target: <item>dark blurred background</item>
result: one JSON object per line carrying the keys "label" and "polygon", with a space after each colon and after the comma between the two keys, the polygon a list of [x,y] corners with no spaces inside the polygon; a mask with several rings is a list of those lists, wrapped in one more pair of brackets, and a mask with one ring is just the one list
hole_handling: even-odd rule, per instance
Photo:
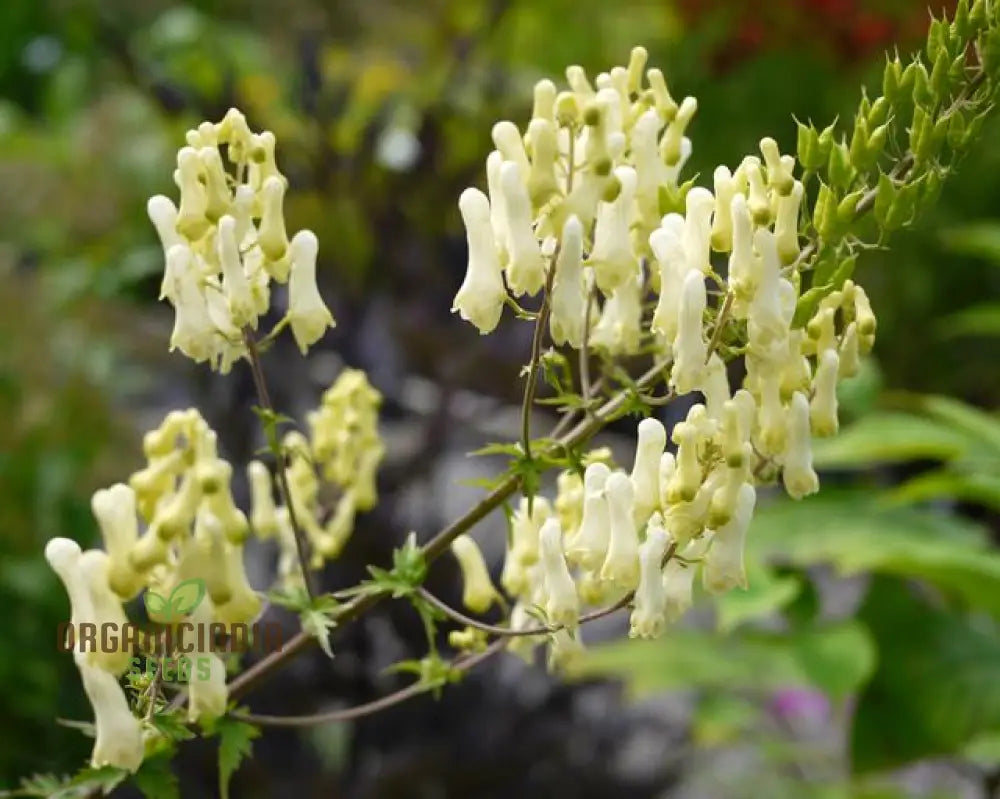
{"label": "dark blurred background", "polygon": [[[292,182],[286,205],[290,230],[311,227],[321,240],[321,286],[339,324],[304,362],[285,339],[265,359],[275,405],[299,419],[344,365],[364,368],[384,395],[383,432],[388,447],[377,510],[360,518],[349,549],[322,577],[328,590],[350,586],[414,529],[424,539],[475,500],[468,481],[503,465],[465,454],[486,442],[517,437],[520,379],[531,330],[509,318],[487,339],[448,313],[466,256],[455,200],[466,185],[482,185],[493,122],[528,119],[533,83],[580,62],[591,75],[627,60],[631,46],[643,43],[677,95],[699,99],[688,173],[708,184],[715,164],[736,165],[767,134],[794,152],[795,117],[825,125],[839,115],[848,130],[863,85],[877,95],[886,49],[919,50],[929,18],[925,4],[906,0],[618,0],[428,0],[380,0],[164,3],[151,0],[6,1],[0,4],[0,725],[0,788],[36,773],[72,773],[86,758],[91,741],[56,718],[81,720],[89,713],[73,664],[53,644],[68,602],[40,553],[52,535],[97,541],[88,497],[140,466],[140,435],[171,408],[196,405],[219,432],[224,454],[240,468],[260,444],[247,369],[222,378],[167,352],[172,310],[156,300],[163,256],[144,211],[150,194],[172,193],[173,159],[187,129],[238,105],[254,127],[276,132],[280,167]],[[233,796],[458,797],[990,797],[1000,782],[1000,563],[995,547],[1000,507],[1000,362],[995,356],[1000,320],[1000,161],[993,119],[932,212],[860,262],[859,273],[879,316],[879,341],[863,374],[844,387],[845,434],[818,454],[826,470],[823,496],[803,503],[766,502],[751,533],[750,590],[702,606],[660,643],[623,645],[620,617],[587,632],[594,654],[585,673],[568,683],[506,656],[434,699],[424,697],[352,725],[266,733],[234,781]],[[363,702],[405,683],[385,667],[424,652],[420,621],[406,605],[385,603],[371,616],[337,634],[333,662],[311,653],[261,687],[247,701],[262,712],[302,713]],[[185,798],[216,795],[214,742],[184,743],[175,764]],[[430,588],[457,604],[459,588],[453,564],[443,562],[432,570]],[[494,568],[502,553],[503,520],[497,517],[476,532]],[[262,590],[270,583],[274,553],[263,547],[251,551],[251,580]],[[601,439],[628,457],[630,422]]]}

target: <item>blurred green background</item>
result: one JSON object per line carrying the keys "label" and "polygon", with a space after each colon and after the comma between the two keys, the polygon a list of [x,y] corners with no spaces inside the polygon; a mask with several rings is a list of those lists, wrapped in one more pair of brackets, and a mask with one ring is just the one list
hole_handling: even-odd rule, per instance
{"label": "blurred green background", "polygon": [[[245,383],[226,395],[219,382],[165,352],[172,314],[155,300],[163,257],[144,212],[149,195],[170,192],[174,154],[188,128],[238,105],[254,127],[276,132],[282,169],[290,178],[289,229],[312,227],[322,243],[323,279],[339,323],[329,346],[348,362],[368,366],[388,396],[403,373],[510,400],[525,336],[508,325],[492,340],[479,342],[447,313],[465,265],[455,201],[463,186],[480,182],[493,121],[527,119],[533,82],[579,62],[592,74],[626,60],[631,45],[644,44],[678,96],[698,96],[690,173],[708,177],[718,162],[734,166],[767,134],[794,151],[795,117],[821,124],[852,117],[863,84],[877,92],[885,48],[919,49],[929,16],[923,4],[897,0],[778,0],[765,6],[743,0],[552,0],[379,0],[167,3],[143,0],[8,0],[0,5],[0,559],[0,787],[35,772],[71,772],[85,759],[90,742],[55,718],[86,719],[87,710],[73,666],[54,646],[56,624],[66,613],[65,597],[40,556],[45,541],[56,534],[94,541],[89,495],[138,467],[141,427],[175,403],[207,402],[218,415],[246,407]],[[751,590],[719,600],[660,642],[595,646],[586,676],[624,679],[630,701],[664,693],[685,698],[668,776],[641,789],[628,779],[548,790],[549,796],[612,796],[610,785],[633,785],[633,794],[699,797],[816,797],[993,796],[1000,780],[1000,422],[992,411],[1000,405],[1000,299],[1000,159],[995,118],[929,215],[896,236],[891,250],[865,253],[858,272],[879,315],[879,340],[863,375],[843,387],[844,433],[817,451],[826,475],[822,495],[802,503],[767,502],[750,535]],[[426,795],[401,786],[363,789],[356,767],[365,739],[358,735],[337,763],[309,785],[321,795]],[[499,783],[432,795],[535,795],[534,783]],[[208,795],[195,769],[183,773],[185,796]],[[229,431],[232,450],[248,437],[246,427]],[[235,795],[290,795],[260,786]],[[284,387],[285,406],[296,406],[294,389]]]}

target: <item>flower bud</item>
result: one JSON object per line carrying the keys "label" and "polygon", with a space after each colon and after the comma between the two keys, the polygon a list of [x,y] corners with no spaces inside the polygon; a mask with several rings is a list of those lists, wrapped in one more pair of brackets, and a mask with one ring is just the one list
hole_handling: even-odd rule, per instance
{"label": "flower bud", "polygon": [[633,520],[637,528],[643,526],[660,503],[659,484],[659,472],[660,460],[666,445],[666,432],[662,424],[656,419],[648,418],[641,421],[637,427],[637,444],[631,478],[634,492]]}
{"label": "flower bud", "polygon": [[778,199],[774,231],[778,254],[782,264],[786,265],[794,263],[797,259],[800,251],[798,239],[798,221],[800,204],[803,196],[803,186],[801,182],[796,180],[790,192]]}
{"label": "flower bud", "polygon": [[638,536],[633,520],[634,489],[630,480],[623,472],[613,472],[608,476],[605,486],[610,525],[608,549],[601,571],[601,578],[624,590],[631,590],[636,587],[639,575],[638,554]]}
{"label": "flower bud", "polygon": [[713,419],[722,420],[723,406],[730,398],[730,388],[725,364],[719,356],[713,352],[709,357],[704,371],[702,383],[700,389],[705,398],[705,403],[708,416]]}
{"label": "flower bud", "polygon": [[768,186],[774,188],[779,196],[786,196],[793,190],[794,180],[790,170],[782,162],[777,142],[772,138],[768,137],[760,141],[760,150],[765,160],[767,171],[767,180]]}
{"label": "flower bud", "polygon": [[844,332],[839,351],[839,360],[838,379],[846,379],[856,376],[860,370],[859,347],[859,339],[856,322],[851,322]]}
{"label": "flower bud", "polygon": [[310,230],[300,230],[293,238],[289,248],[289,254],[291,262],[291,274],[289,282],[289,295],[288,316],[295,340],[302,354],[306,354],[309,347],[316,343],[324,334],[327,328],[332,328],[336,324],[329,310],[323,301],[316,282],[316,263],[318,252],[318,239]]}
{"label": "flower bud", "polygon": [[569,560],[587,570],[596,570],[603,563],[607,553],[610,523],[610,513],[605,493],[605,485],[610,472],[609,468],[603,463],[594,463],[587,467],[584,477],[584,494],[582,518],[578,533],[570,543],[567,553]]}
{"label": "flower bud", "polygon": [[507,248],[509,259],[506,269],[510,290],[517,296],[524,294],[535,295],[545,283],[545,266],[532,227],[532,215],[531,204],[517,164],[507,160],[500,168],[500,186],[507,228]]}
{"label": "flower bud", "polygon": [[663,584],[665,599],[664,613],[667,623],[673,623],[682,617],[693,605],[693,584],[696,568],[696,562],[704,553],[708,543],[707,536],[690,542],[678,553],[684,559],[672,558],[663,569]]}
{"label": "flower bud", "polygon": [[261,190],[261,217],[258,232],[258,244],[266,257],[268,270],[277,281],[284,282],[287,278],[287,270],[283,261],[289,245],[286,232],[283,207],[285,184],[281,179],[273,176],[265,180]]}
{"label": "flower bud", "polygon": [[672,344],[677,334],[680,299],[686,267],[684,251],[682,243],[683,218],[675,214],[665,218],[664,225],[654,230],[650,236],[649,243],[659,266],[660,285],[658,302],[651,323],[652,330],[661,334]]}
{"label": "flower bud", "polygon": [[527,185],[529,195],[534,209],[541,209],[559,190],[556,177],[556,162],[558,155],[556,129],[553,123],[545,119],[536,118],[529,123],[528,132],[532,147],[532,156]]}
{"label": "flower bud", "polygon": [[824,349],[818,357],[818,363],[813,383],[813,393],[810,405],[810,416],[811,430],[814,435],[824,437],[835,435],[838,430],[838,408],[836,391],[840,360],[836,349]]}
{"label": "flower bud", "polygon": [[452,542],[451,549],[461,569],[463,580],[463,605],[472,612],[481,614],[488,610],[498,597],[490,578],[489,572],[477,543],[469,535],[461,535]]}
{"label": "flower bud", "polygon": [[666,111],[661,111],[669,123],[660,144],[661,159],[669,166],[675,166],[682,158],[682,140],[687,127],[697,110],[698,105],[696,99],[692,97],[685,97],[672,119]]}
{"label": "flower bud", "polygon": [[582,348],[587,309],[587,297],[582,270],[583,230],[577,216],[570,215],[563,228],[559,252],[556,262],[551,304],[550,327],[553,344],[567,344],[576,349]]}
{"label": "flower bud", "polygon": [[[205,722],[220,717],[225,713],[228,700],[228,691],[225,665],[216,653],[212,652],[211,641],[207,640],[200,649],[196,648],[193,660],[197,665],[188,683],[188,721],[192,723],[201,721]],[[190,622],[195,629],[204,633],[214,620],[212,601],[206,597],[196,606],[191,615]],[[200,633],[196,638],[203,639]]]}
{"label": "flower bud", "polygon": [[551,517],[543,525],[540,532],[540,550],[546,598],[545,611],[550,623],[561,625],[571,629],[576,628],[579,618],[579,600],[576,592],[576,588],[565,559],[562,546],[562,532],[557,518]]}
{"label": "flower bud", "polygon": [[810,428],[810,414],[809,403],[805,395],[797,391],[792,399],[788,412],[787,443],[784,452],[783,480],[787,493],[794,499],[800,499],[817,491],[819,487],[818,478],[812,466],[812,458]]}
{"label": "flower bud", "polygon": [[819,141],[819,135],[815,127],[811,124],[807,126],[797,120],[797,152],[799,161],[805,170],[815,171],[822,167],[826,162],[827,155],[822,152]]}
{"label": "flower bud", "polygon": [[607,295],[633,277],[639,268],[632,250],[629,226],[636,188],[636,173],[633,168],[622,166],[613,171],[620,185],[618,197],[612,202],[599,205],[594,235],[594,244],[588,264],[593,267],[597,286]]}
{"label": "flower bud", "polygon": [[737,190],[736,184],[730,171],[726,166],[718,166],[713,174],[714,196],[715,203],[711,231],[711,248],[717,252],[728,252],[733,249],[732,238],[732,202]]}
{"label": "flower bud", "polygon": [[[156,195],[147,201],[147,214],[156,231],[162,247],[165,259],[172,246],[184,243],[176,228],[178,211],[170,199],[162,195]],[[161,284],[159,299],[168,299],[175,305],[177,298],[175,284],[176,277],[170,272],[168,260]]]}
{"label": "flower bud", "polygon": [[687,422],[680,422],[673,429],[671,438],[677,446],[674,471],[670,479],[666,501],[670,504],[690,501],[694,499],[701,484],[701,467],[697,456],[698,438],[697,427]]}
{"label": "flower bud", "polygon": [[551,635],[547,663],[548,670],[552,673],[558,673],[571,670],[578,664],[585,654],[584,646],[578,636],[571,633],[566,629],[560,629]]}
{"label": "flower bud", "polygon": [[657,513],[650,518],[645,540],[639,547],[640,576],[631,614],[629,636],[633,638],[655,638],[661,634],[666,623],[665,611],[666,597],[664,586],[662,561],[668,544],[668,535],[663,528],[661,515]]}
{"label": "flower bud", "polygon": [[219,220],[217,236],[218,254],[223,274],[223,285],[233,325],[239,328],[248,326],[256,328],[257,318],[254,303],[239,251],[236,236],[236,222],[232,216],[226,215]]}
{"label": "flower bud", "polygon": [[109,557],[108,570],[108,582],[111,589],[122,599],[127,601],[135,597],[142,589],[145,580],[131,566],[128,556],[138,539],[138,528],[135,492],[129,486],[119,483],[107,489],[99,490],[94,493],[91,500],[91,509],[100,526],[106,551]]}
{"label": "flower bud", "polygon": [[706,306],[706,291],[703,274],[698,271],[690,271],[684,278],[678,314],[678,327],[673,346],[674,363],[671,373],[670,381],[677,393],[683,395],[698,388],[704,372],[707,353],[707,348],[703,335],[703,318]]}
{"label": "flower bud", "polygon": [[530,173],[530,165],[521,135],[516,125],[512,122],[504,120],[495,124],[492,130],[492,137],[495,147],[501,154],[505,162],[511,162],[516,165],[518,178],[525,181]]}
{"label": "flower bud", "polygon": [[729,520],[717,529],[711,540],[711,546],[706,556],[703,571],[703,583],[707,591],[714,594],[723,593],[737,587],[746,588],[747,584],[744,563],[745,536],[751,521],[756,500],[756,491],[750,483],[743,483],[739,489],[734,508]]}
{"label": "flower bud", "polygon": [[176,223],[176,231],[191,242],[197,242],[209,229],[210,221],[206,215],[208,198],[205,187],[201,180],[204,170],[197,151],[191,147],[184,147],[178,152],[175,178],[181,194]]}
{"label": "flower bud", "polygon": [[81,656],[75,656],[87,696],[95,715],[95,741],[91,758],[91,767],[98,768],[109,766],[126,770],[133,773],[140,767],[145,753],[145,748],[140,722],[132,714],[125,694],[116,677],[109,673],[87,663]]}
{"label": "flower bud", "polygon": [[740,169],[745,176],[748,187],[748,207],[754,224],[758,226],[765,226],[770,224],[772,215],[771,204],[761,170],[760,160],[752,156],[747,156],[742,163]]}
{"label": "flower bud", "polygon": [[251,460],[247,467],[247,474],[251,497],[251,512],[250,523],[253,530],[258,537],[263,539],[273,538],[278,532],[278,524],[273,493],[271,473],[263,463],[257,460]]}
{"label": "flower bud", "polygon": [[[466,231],[469,257],[466,276],[454,300],[452,311],[458,311],[462,318],[476,326],[483,335],[495,329],[501,317],[506,294],[494,239],[496,227],[491,227],[491,209],[486,196],[477,189],[469,188],[461,194],[459,205]],[[505,219],[497,224],[506,226]]]}
{"label": "flower bud", "polygon": [[685,226],[682,241],[684,248],[687,272],[696,271],[706,275],[711,271],[710,254],[712,215],[716,202],[711,192],[701,187],[690,189],[685,198],[686,207]]}
{"label": "flower bud", "polygon": [[194,266],[192,251],[185,245],[174,245],[168,253],[166,271],[173,283],[175,322],[170,341],[170,350],[179,349],[195,362],[202,362],[210,359],[215,349],[216,328],[209,315],[206,299]]}

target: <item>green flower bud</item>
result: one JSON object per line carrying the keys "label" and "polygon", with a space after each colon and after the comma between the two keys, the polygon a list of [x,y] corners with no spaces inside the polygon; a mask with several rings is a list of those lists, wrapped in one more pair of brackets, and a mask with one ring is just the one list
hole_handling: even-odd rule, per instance
{"label": "green flower bud", "polygon": [[951,27],[952,34],[957,38],[964,41],[968,39],[971,31],[970,18],[969,0],[959,0],[956,6]]}
{"label": "green flower bud", "polygon": [[950,68],[952,61],[947,50],[943,48],[934,62],[930,78],[930,87],[933,94],[938,98],[945,98],[948,93],[951,80],[950,75]]}
{"label": "green flower bud", "polygon": [[890,102],[885,96],[876,99],[867,115],[867,122],[870,127],[877,127],[884,124],[887,121],[890,108]]}
{"label": "green flower bud", "polygon": [[555,103],[555,113],[557,122],[560,127],[574,127],[579,124],[581,112],[576,93],[563,91],[557,95]]}
{"label": "green flower bud", "polygon": [[854,219],[857,213],[857,207],[858,203],[864,195],[864,190],[856,190],[843,198],[837,206],[836,215],[838,222],[845,226],[849,225]]}
{"label": "green flower bud", "polygon": [[818,140],[820,151],[820,155],[824,163],[828,160],[829,156],[834,140],[834,131],[837,119],[820,133]]}
{"label": "green flower bud", "polygon": [[812,124],[807,126],[797,120],[797,156],[804,169],[812,171],[820,168],[826,161],[821,148],[818,132]]}
{"label": "green flower bud", "polygon": [[882,90],[884,98],[890,105],[895,106],[901,92],[901,84],[903,73],[903,69],[898,55],[892,60],[888,60],[884,69]]}
{"label": "green flower bud", "polygon": [[923,196],[921,199],[921,204],[927,206],[933,205],[939,197],[943,184],[943,177],[946,171],[932,168],[925,176],[924,181]]}
{"label": "green flower bud", "polygon": [[949,34],[948,27],[943,19],[932,19],[929,29],[926,47],[927,54],[930,61],[935,64],[942,53],[947,54]]}
{"label": "green flower bud", "polygon": [[911,95],[915,103],[919,105],[934,106],[936,98],[930,84],[930,77],[924,64],[920,61],[916,61],[910,66],[914,67],[913,79],[914,81]]}
{"label": "green flower bud", "polygon": [[884,173],[880,173],[873,212],[876,220],[883,229],[889,230],[889,222],[892,210],[897,194],[896,188],[891,178]]}
{"label": "green flower bud", "polygon": [[848,188],[854,179],[856,172],[851,163],[849,149],[843,141],[838,144],[834,144],[831,149],[828,168],[830,185],[837,188]]}
{"label": "green flower bud", "polygon": [[874,130],[871,135],[868,142],[868,151],[872,158],[874,163],[880,157],[884,151],[887,139],[889,124],[885,123]]}
{"label": "green flower bud", "polygon": [[861,172],[867,171],[869,164],[868,146],[869,130],[863,114],[860,111],[856,118],[849,148],[849,156],[851,164]]}
{"label": "green flower bud", "polygon": [[823,240],[832,241],[839,238],[839,233],[836,215],[837,205],[837,199],[830,187],[821,183],[814,210],[813,219],[814,225]]}
{"label": "green flower bud", "polygon": [[969,12],[969,22],[971,30],[978,33],[984,27],[986,20],[986,0],[975,0],[972,5]]}
{"label": "green flower bud", "polygon": [[913,119],[909,131],[909,141],[911,150],[918,161],[925,161],[930,158],[933,150],[934,120],[930,114],[919,105],[914,108]]}

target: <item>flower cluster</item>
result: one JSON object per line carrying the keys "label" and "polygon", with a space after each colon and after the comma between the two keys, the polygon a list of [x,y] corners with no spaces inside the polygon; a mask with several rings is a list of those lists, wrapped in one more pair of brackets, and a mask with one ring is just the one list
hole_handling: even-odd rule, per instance
{"label": "flower cluster", "polygon": [[[324,392],[319,408],[307,415],[310,437],[294,430],[285,435],[281,446],[286,454],[289,498],[291,507],[274,505],[273,482],[266,466],[257,460],[248,465],[252,505],[251,519],[255,530],[263,537],[277,536],[281,551],[278,567],[279,581],[286,590],[302,585],[303,577],[299,564],[292,517],[305,533],[312,552],[311,566],[318,569],[325,560],[337,557],[353,532],[356,513],[373,508],[377,500],[375,475],[386,450],[378,434],[378,412],[382,396],[370,384],[362,370],[347,369],[340,374],[332,386]],[[331,503],[320,497],[323,482],[338,495]]]}
{"label": "flower cluster", "polygon": [[228,372],[233,362],[246,355],[244,331],[257,329],[258,319],[270,308],[271,280],[289,285],[288,311],[284,321],[289,325],[303,354],[335,323],[316,287],[317,238],[310,230],[301,230],[288,240],[282,206],[288,182],[278,169],[275,158],[275,136],[270,132],[252,133],[243,114],[232,108],[218,124],[205,122],[187,134],[187,145],[178,151],[174,180],[180,192],[179,206],[163,195],[151,197],[146,208],[163,246],[166,267],[159,296],[172,304],[177,314],[170,344],[196,362],[208,362],[222,373]]}
{"label": "flower cluster", "polygon": [[[95,492],[91,508],[103,534],[103,548],[84,551],[70,539],[54,538],[47,544],[46,557],[70,596],[72,628],[79,631],[81,623],[112,624],[120,632],[128,622],[123,605],[147,589],[164,598],[185,581],[195,580],[205,588],[205,597],[185,616],[147,601],[149,620],[169,627],[185,621],[199,626],[251,624],[261,612],[263,601],[248,581],[243,559],[244,545],[251,531],[262,539],[279,539],[278,584],[287,589],[304,583],[289,507],[275,503],[275,477],[261,461],[251,461],[246,470],[252,499],[249,519],[236,505],[231,490],[233,467],[217,453],[217,436],[195,409],[170,412],[159,427],[145,434],[143,445],[147,463],[127,481]],[[310,438],[293,431],[284,436],[290,501],[313,552],[313,568],[338,554],[353,530],[355,513],[375,505],[375,473],[385,450],[376,430],[380,397],[361,372],[346,369],[325,393],[319,409],[309,415]],[[79,639],[73,642],[74,656],[95,711],[97,736],[92,759],[95,766],[110,764],[134,771],[141,764],[144,749],[142,725],[133,716],[118,679],[130,665],[133,646],[126,636],[120,636],[111,649],[86,648]],[[188,714],[191,721],[217,717],[225,711],[228,696],[225,666],[213,647],[193,653],[209,665],[188,683]],[[324,481],[341,493],[335,508],[324,524],[326,510],[319,498]]]}
{"label": "flower cluster", "polygon": [[[539,496],[516,511],[501,583],[516,602],[511,625],[529,624],[530,608],[543,608],[548,621],[561,629],[553,638],[555,660],[575,651],[570,639],[582,606],[634,593],[631,635],[653,637],[691,604],[692,564],[702,562],[705,588],[716,593],[744,585],[743,542],[754,509],[757,480],[781,473],[788,494],[797,499],[818,490],[810,440],[837,432],[837,382],[856,373],[860,356],[871,349],[877,324],[864,290],[850,280],[827,292],[804,327],[793,325],[799,300],[800,216],[805,187],[795,176],[796,161],[768,138],[735,168],[717,167],[712,190],[676,183],[691,146],[684,134],[698,104],[692,97],[677,105],[658,70],[646,71],[647,89],[641,85],[646,51],[636,47],[628,65],[597,76],[594,89],[579,66],[566,70],[570,89],[560,94],[548,80],[536,85],[534,115],[523,136],[510,121],[493,127],[494,151],[487,160],[488,195],[468,188],[458,202],[468,233],[469,267],[454,308],[486,334],[496,326],[509,295],[545,293],[553,342],[576,348],[593,347],[612,356],[651,352],[670,361],[669,387],[676,396],[697,392],[702,398],[669,433],[655,418],[640,422],[634,466],[629,474],[596,461],[581,475],[563,475],[555,509]],[[742,386],[733,392],[718,335],[726,325],[738,340],[726,349],[744,354]],[[714,313],[709,313],[709,284],[717,285],[721,299]],[[597,320],[588,319],[589,295],[602,302]]]}

